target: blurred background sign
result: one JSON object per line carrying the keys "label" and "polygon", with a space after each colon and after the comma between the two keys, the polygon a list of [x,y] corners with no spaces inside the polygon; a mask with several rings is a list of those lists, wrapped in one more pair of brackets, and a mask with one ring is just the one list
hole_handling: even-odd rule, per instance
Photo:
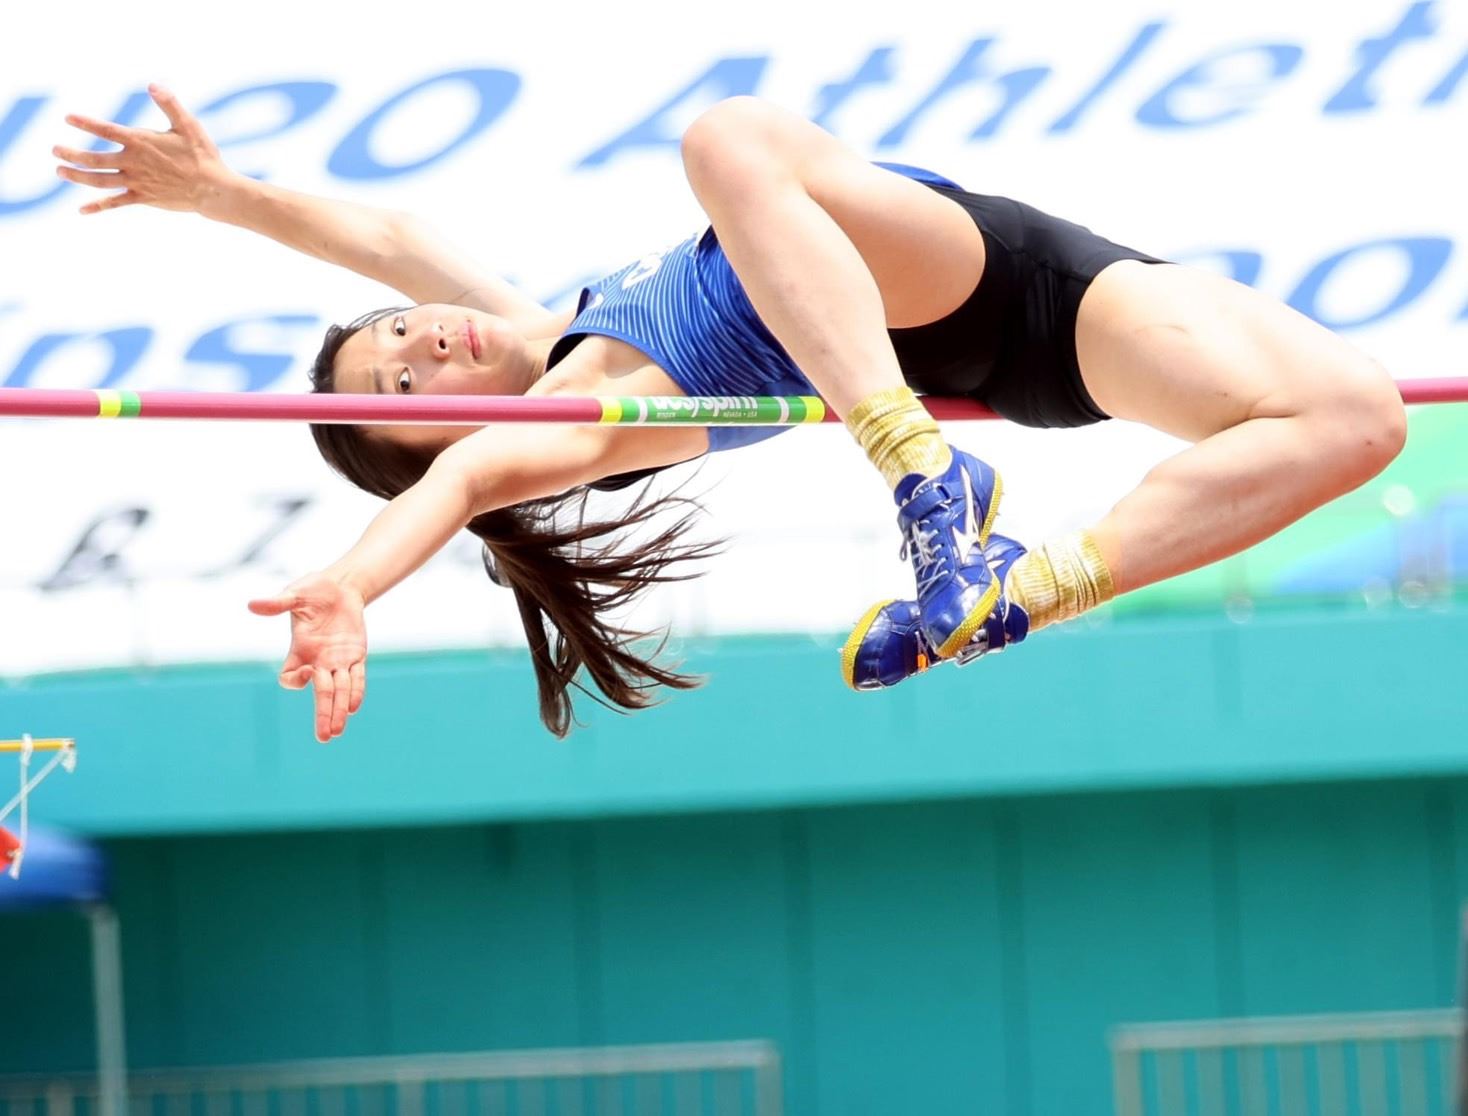
{"label": "blurred background sign", "polygon": [[[1404,378],[1462,374],[1468,343],[1468,238],[1458,163],[1465,120],[1464,8],[1448,3],[1194,5],[1044,3],[965,10],[927,0],[852,20],[760,0],[692,21],[679,4],[482,10],[433,0],[411,10],[263,4],[230,26],[227,51],[188,4],[149,3],[145,13],[88,6],[89,35],[77,42],[49,8],[26,4],[8,12],[0,106],[0,385],[304,391],[306,368],[326,325],[398,300],[392,292],[232,229],[139,207],[83,220],[75,212],[88,193],[53,177],[50,145],[82,139],[61,121],[69,110],[161,127],[142,87],[162,79],[198,113],[236,168],[300,189],[415,212],[536,297],[565,306],[583,282],[692,231],[701,221],[678,162],[678,135],[699,110],[723,96],[757,93],[810,116],[871,157],[931,166],[982,192],[1011,194],[1155,253],[1219,270],[1271,293],[1346,335]],[[11,638],[0,649],[0,672],[273,655],[280,632],[243,612],[242,600],[335,556],[375,507],[321,467],[303,429],[194,424],[144,428],[0,421],[9,484],[0,493],[0,615]],[[879,592],[902,589],[885,500],[840,431],[800,432],[706,467],[693,483],[709,490],[709,532],[734,536],[733,556],[701,584],[662,594],[653,607],[685,632],[837,630]],[[1296,593],[1375,600],[1399,590],[1430,599],[1463,577],[1463,408],[1441,407],[1415,418],[1411,451],[1388,475],[1247,557],[1132,597],[1121,609],[1206,607]],[[1083,433],[955,427],[952,437],[1004,463],[1009,486],[1005,528],[1022,539],[1091,521],[1176,444],[1115,422]],[[404,649],[519,641],[511,602],[487,592],[469,539],[376,611],[377,646]],[[835,540],[859,576],[822,580],[772,609],[740,589],[781,575],[789,554]],[[778,477],[821,475],[824,508],[760,497]],[[66,40],[66,65],[49,48]]]}

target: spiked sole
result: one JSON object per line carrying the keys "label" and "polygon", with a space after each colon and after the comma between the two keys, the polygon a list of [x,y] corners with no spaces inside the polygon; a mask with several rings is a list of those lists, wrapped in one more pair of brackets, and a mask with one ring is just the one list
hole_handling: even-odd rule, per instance
{"label": "spiked sole", "polygon": [[997,604],[1001,587],[996,579],[985,592],[977,605],[959,626],[937,650],[938,657],[946,659],[952,657],[970,641],[984,622],[989,618]]}
{"label": "spiked sole", "polygon": [[[859,692],[883,687],[859,687],[855,681],[855,659],[876,617],[895,599],[887,599],[876,603],[865,612],[853,628],[841,650],[841,667],[843,680],[848,687]],[[997,605],[1001,587],[997,581],[985,592],[978,605],[938,651],[938,659],[950,658],[969,642]],[[994,482],[988,509],[980,529],[978,543],[980,548],[987,547],[1003,493],[1002,476],[994,469]],[[925,670],[929,664],[921,661],[917,672]]]}

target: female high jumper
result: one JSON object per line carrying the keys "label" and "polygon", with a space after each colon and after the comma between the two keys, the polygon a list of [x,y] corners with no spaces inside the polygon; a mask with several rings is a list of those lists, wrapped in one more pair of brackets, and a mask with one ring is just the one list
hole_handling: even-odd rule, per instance
{"label": "female high jumper", "polygon": [[[237,225],[387,284],[416,304],[331,328],[312,373],[314,390],[417,394],[822,395],[894,491],[900,530],[917,579],[914,599],[873,605],[841,652],[845,681],[861,689],[892,685],[936,662],[971,660],[1127,592],[1235,554],[1379,473],[1403,447],[1406,415],[1393,381],[1379,365],[1326,329],[1250,287],[1122,247],[1014,200],[969,193],[930,171],[869,163],[812,123],[754,98],[732,98],[702,113],[682,137],[683,168],[712,228],[587,287],[574,312],[556,314],[470,263],[408,216],[310,197],[230,172],[201,125],[164,89],[149,88],[172,127],[163,133],[72,115],[70,124],[121,146],[104,154],[57,146],[62,179],[116,192],[84,205],[84,214],[141,202]],[[491,577],[514,588],[535,663],[542,720],[559,735],[572,725],[569,691],[582,667],[610,701],[627,709],[649,704],[654,686],[694,684],[631,647],[634,635],[603,616],[707,547],[679,543],[686,516],[633,550],[597,540],[646,521],[659,505],[640,501],[615,525],[555,515],[591,487],[619,487],[653,471],[767,436],[779,428],[320,427],[312,431],[326,460],[360,487],[391,501],[342,559],[249,606],[260,615],[292,614],[292,642],[279,679],[289,689],[314,684],[317,739],[338,737],[365,696],[365,608],[467,527],[485,541]],[[977,399],[1017,424],[1073,427],[1116,417],[1143,423],[1193,443],[1154,469],[1094,526],[1029,550],[991,531],[1002,491],[993,468],[945,441],[913,390]],[[819,479],[805,478],[792,499],[820,500]]]}

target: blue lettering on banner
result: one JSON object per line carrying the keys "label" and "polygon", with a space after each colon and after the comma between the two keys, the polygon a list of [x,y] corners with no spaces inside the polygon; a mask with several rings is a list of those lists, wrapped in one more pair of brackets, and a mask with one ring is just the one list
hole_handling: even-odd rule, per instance
{"label": "blue lettering on banner", "polygon": [[676,108],[686,113],[689,102],[702,108],[730,97],[755,93],[769,61],[767,55],[721,59],[676,93],[650,114],[605,145],[591,152],[576,164],[578,169],[604,165],[616,155],[628,150],[651,149],[676,151],[681,139],[679,121],[668,121]]}
{"label": "blue lettering on banner", "polygon": [[[362,120],[340,143],[328,159],[327,170],[338,177],[351,180],[378,179],[396,177],[422,170],[440,161],[488,128],[513,102],[521,86],[520,75],[502,69],[466,69],[446,73],[425,79],[391,97]],[[465,85],[478,97],[474,118],[454,139],[438,150],[413,162],[402,164],[383,164],[370,153],[370,142],[373,131],[384,118],[424,90],[443,84]]]}
{"label": "blue lettering on banner", "polygon": [[[515,102],[522,84],[521,74],[509,69],[471,68],[432,74],[397,92],[347,130],[325,158],[328,173],[350,181],[380,180],[414,174],[434,165],[487,132]],[[1258,109],[1264,92],[1300,71],[1306,47],[1292,42],[1230,44],[1190,63],[1140,99],[1132,116],[1144,127],[1166,130],[1214,128]],[[1361,114],[1381,107],[1381,86],[1389,70],[1398,82],[1414,82],[1418,107],[1433,108],[1449,103],[1468,83],[1468,53],[1454,52],[1449,66],[1422,64],[1405,70],[1388,64],[1438,38],[1438,0],[1414,0],[1390,28],[1359,40],[1343,80],[1320,102],[1323,115]],[[943,75],[880,133],[875,147],[886,150],[905,142],[931,113],[958,94],[987,88],[998,104],[969,127],[968,142],[991,140],[1012,128],[1038,89],[1056,79],[1054,67],[1042,60],[1011,68],[993,59],[1001,46],[997,34],[971,38]],[[758,93],[773,59],[767,54],[713,58],[689,81],[636,122],[574,163],[572,170],[599,168],[626,154],[647,150],[675,155],[683,127],[696,110],[726,97]],[[371,138],[385,119],[424,90],[447,83],[467,86],[478,99],[473,119],[436,151],[405,163],[385,163],[371,154]],[[286,108],[280,119],[251,134],[223,137],[226,145],[279,138],[320,113],[340,90],[329,80],[317,79],[254,84],[224,93],[199,110],[202,117],[218,116],[238,102],[267,97],[283,98]],[[1104,97],[1118,89],[1143,55],[1156,55],[1169,24],[1155,20],[1139,26],[1096,79],[1043,130],[1051,136],[1071,134]],[[868,47],[851,76],[813,85],[811,116],[825,125],[858,93],[893,84],[898,65],[897,47]],[[34,132],[38,117],[53,102],[50,94],[27,94],[0,108],[0,183],[10,157],[20,158],[22,133]],[[0,197],[0,218],[19,215],[54,201],[71,186],[59,181],[28,197]],[[128,93],[110,118],[124,124],[134,124],[151,103],[141,90]],[[1233,77],[1236,66],[1252,62],[1258,67],[1252,82]],[[91,149],[104,151],[109,145],[98,139]]]}
{"label": "blue lettering on banner", "polygon": [[[1138,122],[1155,128],[1185,128],[1218,125],[1244,115],[1253,101],[1257,100],[1268,84],[1279,81],[1294,71],[1304,57],[1303,48],[1290,44],[1256,44],[1229,48],[1216,52],[1180,73],[1143,103],[1136,112]],[[1259,59],[1267,67],[1259,79],[1252,82],[1226,81],[1216,73],[1232,60],[1251,57]],[[1188,94],[1195,100],[1199,91],[1210,89],[1228,93],[1227,101],[1209,111],[1186,116],[1178,103]]]}
{"label": "blue lettering on banner", "polygon": [[901,119],[887,130],[876,142],[879,149],[895,147],[904,142],[914,125],[926,114],[960,88],[987,80],[998,86],[1002,96],[1001,105],[969,133],[970,140],[993,138],[1012,110],[1042,84],[1052,71],[1049,66],[1037,66],[997,74],[988,72],[982,61],[995,39],[981,38],[970,43],[963,54],[946,75]]}
{"label": "blue lettering on banner", "polygon": [[[239,370],[240,382],[235,391],[266,391],[279,387],[301,358],[294,348],[270,351],[250,350],[235,342],[234,333],[242,327],[266,325],[298,330],[320,330],[321,318],[310,313],[287,313],[239,318],[205,330],[189,346],[182,356],[186,364],[228,366]],[[115,388],[137,369],[153,344],[155,331],[147,326],[134,325],[106,329],[44,334],[30,342],[9,372],[0,381],[3,387],[30,387],[45,366],[71,357],[78,345],[102,343],[110,355],[106,370],[95,381],[71,386],[94,388]]]}
{"label": "blue lettering on banner", "polygon": [[[210,117],[217,116],[241,103],[256,100],[283,102],[287,110],[283,119],[254,132],[213,137],[220,148],[268,139],[289,131],[320,112],[335,96],[338,87],[326,81],[296,81],[255,85],[228,93],[202,106],[195,115],[207,126]],[[261,172],[249,172],[254,177],[265,177]]]}
{"label": "blue lettering on banner", "polygon": [[1,384],[7,387],[29,387],[36,372],[54,355],[80,342],[102,342],[111,350],[110,362],[107,370],[97,382],[87,386],[97,388],[112,388],[131,372],[152,340],[153,331],[145,326],[130,326],[91,333],[71,332],[45,334],[35,340],[25,351],[17,364]]}
{"label": "blue lettering on banner", "polygon": [[831,118],[859,90],[892,83],[895,72],[893,61],[895,47],[883,46],[872,50],[863,61],[854,75],[843,81],[824,85],[816,92],[814,108],[810,119],[819,126],[829,130]]}
{"label": "blue lettering on banner", "polygon": [[[51,97],[24,96],[18,99],[0,122],[0,160],[33,118],[50,103]],[[31,198],[15,200],[0,197],[0,218],[20,214],[51,201],[70,188],[73,184],[63,181],[59,181]],[[151,102],[146,93],[134,92],[126,97],[110,119],[119,124],[131,125]],[[92,151],[103,151],[115,147],[107,141],[95,138],[86,149]]]}
{"label": "blue lettering on banner", "polygon": [[1121,78],[1124,73],[1131,68],[1166,26],[1164,21],[1153,21],[1143,26],[1103,76],[1068,109],[1053,121],[1047,130],[1051,135],[1063,134],[1072,130],[1092,103]]}
{"label": "blue lettering on banner", "polygon": [[[1287,300],[1290,305],[1329,328],[1338,330],[1363,327],[1389,317],[1417,299],[1441,273],[1452,253],[1453,243],[1445,237],[1405,237],[1374,240],[1348,247],[1322,260],[1309,271]],[[1354,318],[1329,318],[1319,308],[1319,296],[1322,288],[1341,265],[1364,254],[1382,252],[1397,253],[1409,264],[1407,276],[1400,290],[1382,306]]]}
{"label": "blue lettering on banner", "polygon": [[1468,76],[1468,52],[1465,53],[1456,65],[1446,73],[1438,85],[1427,94],[1423,101],[1423,106],[1433,106],[1447,102],[1456,92],[1458,87]]}
{"label": "blue lettering on banner", "polygon": [[[1288,304],[1329,328],[1344,332],[1371,326],[1409,310],[1421,300],[1444,273],[1455,248],[1454,242],[1444,235],[1373,239],[1345,246],[1311,265],[1286,298]],[[322,317],[307,311],[253,316],[228,321],[205,329],[182,353],[183,366],[224,365],[239,370],[239,391],[283,390],[302,363],[315,355],[315,337],[307,350],[286,346],[268,350],[250,349],[237,342],[236,331],[251,326],[271,326],[292,331],[315,331],[321,329]],[[43,367],[71,356],[79,345],[102,343],[111,353],[106,370],[91,382],[70,386],[103,388],[116,387],[137,370],[153,344],[155,331],[147,326],[131,325],[43,334],[29,342],[7,374],[0,365],[0,387],[30,387]],[[1324,293],[1343,268],[1362,257],[1386,254],[1404,261],[1407,273],[1400,286],[1376,306],[1347,317],[1328,315],[1321,305]],[[1172,254],[1172,259],[1208,267],[1249,286],[1257,286],[1265,266],[1265,254],[1255,249],[1231,247]],[[575,282],[539,300],[546,305],[561,305],[597,277],[581,275]],[[0,302],[0,314],[24,310],[22,304]],[[1452,320],[1468,323],[1467,303]]]}
{"label": "blue lettering on banner", "polygon": [[297,359],[295,352],[245,352],[232,343],[232,335],[238,327],[253,324],[267,324],[285,327],[318,328],[320,320],[317,316],[309,314],[277,314],[229,322],[204,332],[186,351],[184,360],[196,364],[220,364],[237,368],[243,377],[240,386],[228,390],[251,392],[265,391],[285,378]]}
{"label": "blue lettering on banner", "polygon": [[1358,112],[1376,107],[1378,102],[1371,94],[1368,87],[1369,81],[1398,47],[1410,39],[1427,40],[1435,34],[1436,25],[1432,17],[1433,3],[1429,0],[1423,0],[1409,7],[1395,28],[1380,37],[1363,39],[1357,50],[1358,69],[1324,105],[1323,111],[1327,113]]}

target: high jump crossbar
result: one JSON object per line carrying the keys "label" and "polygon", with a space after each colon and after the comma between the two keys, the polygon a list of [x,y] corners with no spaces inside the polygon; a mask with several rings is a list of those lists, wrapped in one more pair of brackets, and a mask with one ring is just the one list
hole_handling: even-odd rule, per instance
{"label": "high jump crossbar", "polygon": [[[495,422],[624,425],[787,426],[840,421],[819,397],[545,396],[394,396],[346,394],[238,393],[0,388],[0,417],[125,418],[254,421],[301,421],[334,424],[480,425]],[[1397,381],[1404,401],[1410,404],[1468,402],[1468,377]],[[924,398],[925,405],[935,418],[954,420],[994,419],[1000,416],[975,401],[952,398]]]}

